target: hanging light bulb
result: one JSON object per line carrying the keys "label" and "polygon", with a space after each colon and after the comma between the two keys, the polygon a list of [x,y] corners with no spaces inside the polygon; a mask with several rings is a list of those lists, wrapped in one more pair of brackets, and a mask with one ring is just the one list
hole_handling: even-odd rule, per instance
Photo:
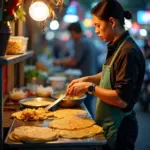
{"label": "hanging light bulb", "polygon": [[59,22],[56,20],[52,20],[54,21],[51,21],[50,25],[50,29],[53,30],[57,30],[59,27]]}
{"label": "hanging light bulb", "polygon": [[36,21],[42,21],[46,20],[49,15],[49,9],[47,5],[43,2],[37,1],[39,2],[33,2],[31,5],[29,9],[29,13],[32,19]]}

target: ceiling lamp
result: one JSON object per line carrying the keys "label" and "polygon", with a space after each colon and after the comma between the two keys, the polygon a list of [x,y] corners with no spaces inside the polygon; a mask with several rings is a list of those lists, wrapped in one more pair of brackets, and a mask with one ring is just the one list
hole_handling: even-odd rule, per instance
{"label": "ceiling lamp", "polygon": [[46,25],[46,21],[49,17],[50,18],[54,19],[56,15],[55,11],[57,10],[59,12],[61,11],[64,5],[64,0],[33,0],[30,7],[29,8],[29,13],[32,19],[38,22],[39,26],[41,27],[44,32],[45,30]]}
{"label": "ceiling lamp", "polygon": [[69,23],[77,22],[79,19],[78,13],[79,5],[76,1],[72,1],[66,11],[66,13],[64,17],[63,18],[64,22]]}
{"label": "ceiling lamp", "polygon": [[38,1],[33,3],[32,3],[29,9],[29,13],[32,19],[36,21],[42,21],[46,20],[49,15],[49,9],[47,5],[43,2]]}

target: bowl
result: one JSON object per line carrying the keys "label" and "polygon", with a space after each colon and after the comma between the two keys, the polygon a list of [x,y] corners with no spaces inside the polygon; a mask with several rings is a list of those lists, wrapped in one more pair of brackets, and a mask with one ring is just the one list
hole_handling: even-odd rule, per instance
{"label": "bowl", "polygon": [[9,99],[14,102],[17,102],[28,97],[28,92],[20,89],[16,89],[16,88],[12,90],[9,95]]}
{"label": "bowl", "polygon": [[65,87],[65,83],[67,78],[62,76],[52,76],[48,78],[48,82],[49,80],[51,87],[52,85],[52,88],[61,90],[62,89]]}
{"label": "bowl", "polygon": [[[69,108],[81,106],[79,105],[82,104],[84,101],[86,97],[86,96],[87,95],[83,94],[79,96],[75,96],[75,98],[64,98],[61,102],[60,101],[58,105],[65,108]],[[56,93],[51,96],[55,99],[58,99],[61,94],[64,94],[62,93]]]}
{"label": "bowl", "polygon": [[35,97],[36,98],[32,97],[34,98],[27,98],[19,101],[19,103],[23,106],[27,108],[34,108],[45,107],[53,103],[54,100],[49,98]]}

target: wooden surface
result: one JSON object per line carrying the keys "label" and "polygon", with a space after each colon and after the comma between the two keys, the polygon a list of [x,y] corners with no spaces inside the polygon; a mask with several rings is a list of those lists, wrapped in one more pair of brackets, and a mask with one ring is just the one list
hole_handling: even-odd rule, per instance
{"label": "wooden surface", "polygon": [[[5,140],[5,144],[9,145],[10,147],[23,148],[32,148],[30,147],[38,148],[40,145],[42,148],[51,147],[62,147],[66,146],[73,147],[77,146],[84,147],[86,146],[91,147],[89,146],[95,147],[100,146],[106,144],[106,140],[103,134],[101,134],[94,136],[90,138],[78,139],[73,139],[59,138],[58,140],[44,143],[29,143],[15,142],[8,139],[8,137],[9,133],[13,131],[16,127],[22,126],[24,125],[39,126],[43,127],[44,126],[48,126],[48,125],[51,120],[37,121],[30,121],[26,122],[16,119],[15,118],[11,126],[7,136]],[[85,105],[82,105],[82,109],[87,109],[83,106]],[[89,113],[89,117],[91,117],[90,115]]]}
{"label": "wooden surface", "polygon": [[11,124],[12,124],[13,120],[14,119],[10,118],[11,114],[15,112],[13,111],[4,111],[3,114],[3,128],[10,128]]}
{"label": "wooden surface", "polygon": [[19,87],[24,86],[24,66],[25,62],[23,61],[19,63]]}
{"label": "wooden surface", "polygon": [[4,104],[3,119],[3,128],[10,128],[13,121],[12,117],[11,119],[11,114],[17,111],[19,111],[20,105],[18,103],[14,104],[9,103],[7,104],[8,103]]}
{"label": "wooden surface", "polygon": [[[30,51],[23,54],[19,55],[8,55],[1,57],[0,58],[0,82],[1,80],[0,89],[0,123],[1,121],[0,126],[0,150],[3,149],[3,126],[4,124],[2,123],[6,122],[7,123],[6,126],[10,126],[8,125],[12,122],[9,122],[10,120],[3,121],[8,118],[4,118],[5,117],[7,117],[5,116],[9,117],[9,114],[5,114],[4,116],[3,107],[3,102],[4,104],[3,98],[4,100],[3,93],[3,71],[2,67],[5,65],[13,64],[18,63],[25,60],[26,59],[32,56],[33,55],[33,51]],[[14,84],[14,79],[13,81],[9,81],[6,83],[10,84],[9,88],[11,89],[13,84]],[[12,74],[12,72],[9,72],[10,78]],[[7,92],[9,92],[9,89],[7,89]],[[9,78],[7,75],[7,79]],[[9,67],[11,68],[15,67],[13,66],[14,67]],[[14,69],[13,71],[14,74]],[[9,82],[11,83],[8,83]]]}
{"label": "wooden surface", "polygon": [[11,64],[13,64],[23,61],[28,58],[32,56],[33,55],[33,51],[30,51],[23,54],[17,55],[8,55],[1,57],[0,58],[0,65]]}
{"label": "wooden surface", "polygon": [[9,93],[14,87],[14,64],[9,64],[7,68],[7,93]]}

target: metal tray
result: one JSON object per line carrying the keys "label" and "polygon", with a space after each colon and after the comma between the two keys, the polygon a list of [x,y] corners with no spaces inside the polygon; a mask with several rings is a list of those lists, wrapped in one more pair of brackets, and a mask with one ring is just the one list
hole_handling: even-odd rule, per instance
{"label": "metal tray", "polygon": [[[51,98],[34,97],[31,98],[27,98],[19,101],[19,102],[22,106],[30,108],[34,108],[45,107],[49,105],[51,103],[47,104],[38,104],[43,101],[52,102],[55,100]],[[32,105],[34,104],[30,105],[32,104],[25,104],[25,102],[28,102],[31,101],[29,102],[33,101],[37,104]]]}
{"label": "metal tray", "polygon": [[[8,137],[8,136],[16,127],[23,126],[33,126],[44,127],[48,127],[49,123],[52,120],[36,121],[30,121],[26,122],[16,119],[15,118],[8,132],[8,134],[5,140],[5,144],[9,145],[10,147],[19,148],[25,148],[23,149],[30,148],[35,148],[44,149],[44,148],[47,150],[47,148],[51,149],[52,148],[57,149],[57,148],[61,150],[61,149],[63,150],[67,147],[69,148],[68,150],[72,149],[73,148],[77,149],[77,147],[81,147],[85,149],[86,146],[88,148],[91,147],[100,149],[103,144],[104,146],[107,142],[103,134],[103,133],[96,135],[92,137],[80,139],[72,139],[62,138],[58,138],[58,140],[54,141],[39,143],[34,143],[29,141],[19,142],[11,141]],[[81,106],[77,107],[80,109],[87,110],[83,103]],[[88,112],[88,117],[91,118],[91,116]]]}

